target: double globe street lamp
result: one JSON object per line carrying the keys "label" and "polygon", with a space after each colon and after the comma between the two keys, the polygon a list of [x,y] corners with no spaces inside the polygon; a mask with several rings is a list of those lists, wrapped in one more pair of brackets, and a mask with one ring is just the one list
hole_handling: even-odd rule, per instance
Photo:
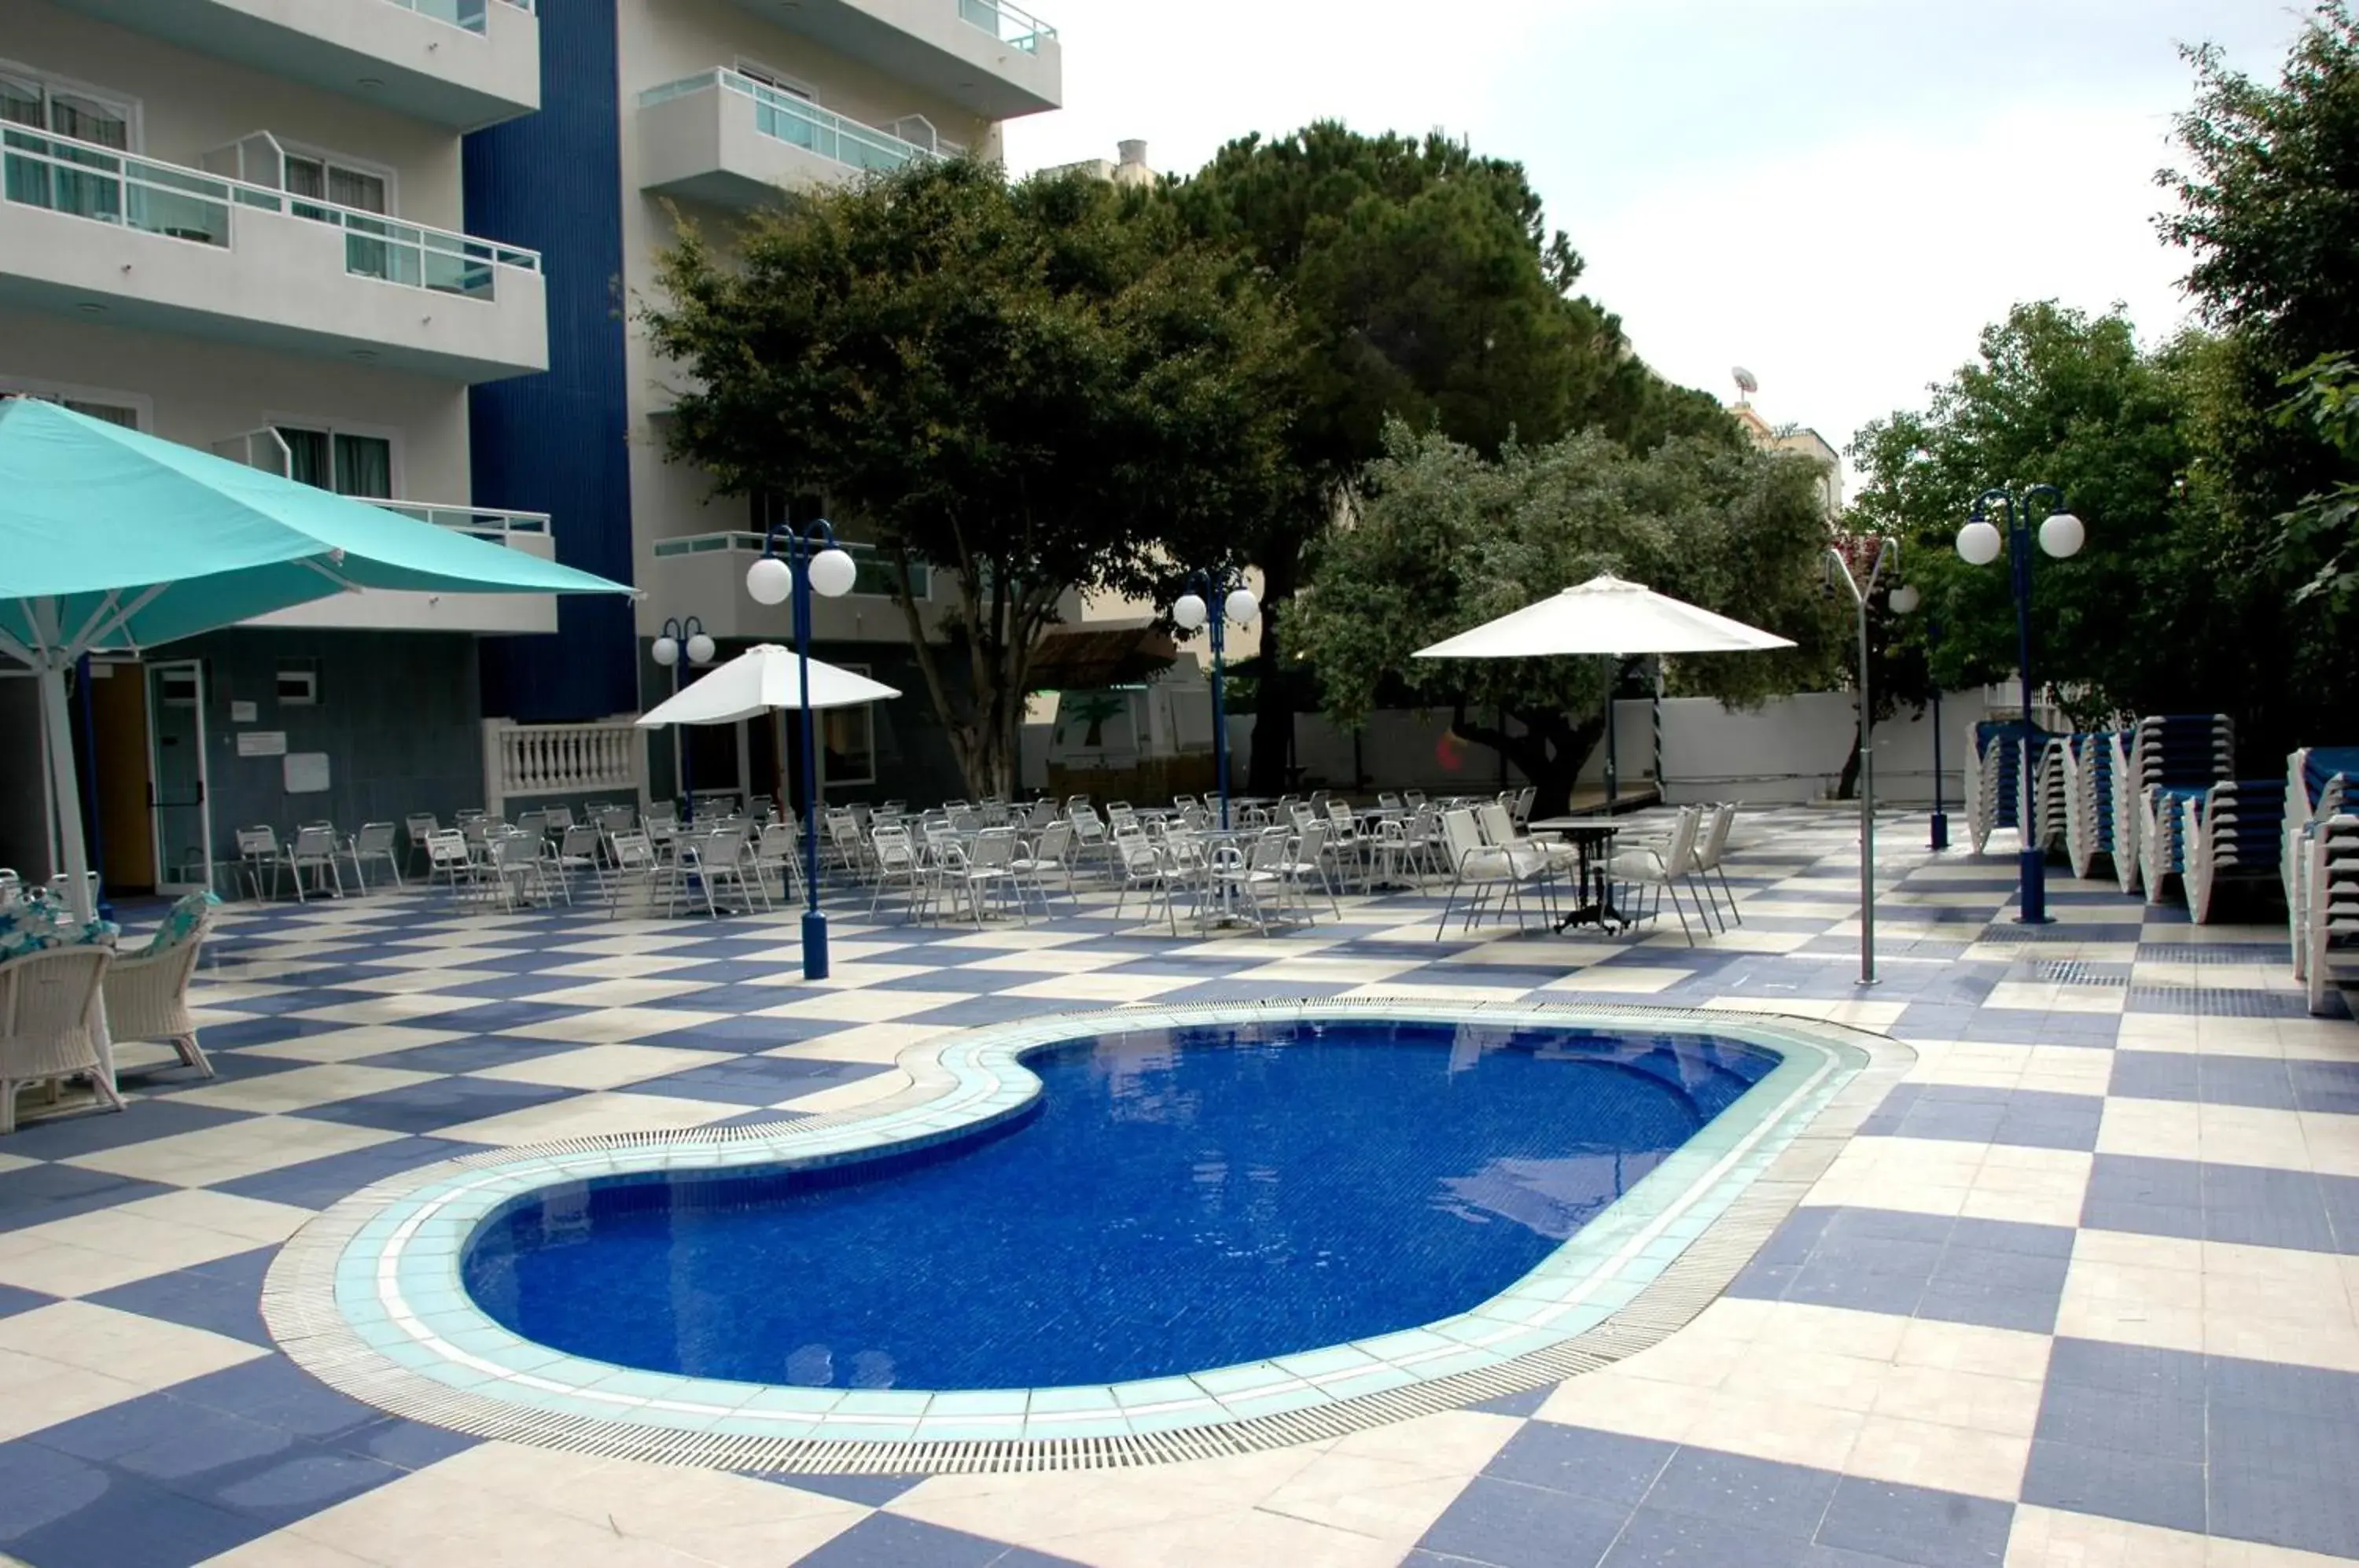
{"label": "double globe street lamp", "polygon": [[[716,655],[716,644],[704,631],[700,618],[691,615],[684,619],[675,617],[667,618],[650,648],[650,656],[658,666],[671,671],[673,696],[679,695],[683,655],[687,663],[700,667],[709,664]],[[682,798],[684,819],[693,821],[694,800],[689,772],[689,754],[679,726],[674,726],[674,774]]]}
{"label": "double globe street lamp", "polygon": [[771,607],[793,598],[792,615],[799,680],[799,725],[803,791],[802,828],[806,865],[807,906],[802,921],[803,975],[810,981],[829,977],[827,920],[820,907],[819,844],[816,805],[819,784],[810,678],[811,594],[835,599],[850,592],[857,578],[856,562],[838,543],[829,522],[820,518],[800,533],[787,522],[771,523],[765,535],[763,556],[747,569],[746,593],[757,603]]}
{"label": "double globe street lamp", "polygon": [[[1948,824],[1944,808],[1942,744],[1941,693],[1938,682],[1933,682],[1930,697],[1932,731],[1933,800],[1930,822],[1929,849],[1937,854],[1949,849]],[[1893,612],[1904,615],[1913,614],[1922,603],[1921,592],[1913,584],[1904,583],[1893,590],[1886,600]],[[1927,647],[1929,657],[1939,648],[1941,625],[1938,614],[1929,613],[1927,622]]]}
{"label": "double globe street lamp", "polygon": [[[1220,803],[1220,826],[1224,831],[1230,826],[1228,741],[1224,706],[1225,626],[1233,624],[1241,629],[1251,626],[1260,608],[1256,595],[1233,574],[1199,571],[1190,573],[1185,591],[1171,604],[1172,620],[1185,631],[1193,632],[1210,624],[1212,665],[1211,687],[1217,789]],[[1209,601],[1218,599],[1223,614],[1212,616]]]}
{"label": "double globe street lamp", "polygon": [[[2033,709],[2034,691],[2029,615],[2035,526],[2038,550],[2058,560],[2073,557],[2083,546],[2087,535],[2081,519],[2063,508],[2063,492],[2053,485],[2039,484],[2017,491],[1998,485],[1983,492],[1956,539],[1956,552],[1968,565],[1979,567],[1995,562],[2004,549],[2009,556],[2010,579],[2017,614],[2023,709],[2019,733],[2017,821],[2020,833],[2018,924],[2049,924],[2045,909],[2045,849],[2037,841]],[[2004,515],[2005,529],[1992,520],[1994,513]],[[2034,525],[2033,507],[2044,507]]]}

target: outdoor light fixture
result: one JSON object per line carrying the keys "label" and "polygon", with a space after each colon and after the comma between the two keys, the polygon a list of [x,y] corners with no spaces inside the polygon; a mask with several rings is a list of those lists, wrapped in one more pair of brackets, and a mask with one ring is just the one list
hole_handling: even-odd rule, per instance
{"label": "outdoor light fixture", "polygon": [[[684,651],[688,664],[707,665],[715,656],[716,645],[705,632],[698,616],[691,615],[685,618],[668,617],[648,650],[655,664],[672,672],[672,694],[676,696],[680,689],[680,664]],[[673,735],[675,778],[682,798],[684,820],[693,821],[693,796],[689,779],[689,759],[681,735],[676,727]]]}
{"label": "outdoor light fixture", "polygon": [[814,722],[810,704],[810,593],[835,599],[849,593],[857,579],[856,561],[838,542],[829,521],[818,518],[802,533],[785,522],[772,523],[764,535],[764,555],[747,569],[746,592],[757,603],[772,606],[794,597],[793,618],[800,691],[798,717],[803,785],[803,844],[806,859],[807,905],[802,922],[803,975],[809,980],[827,979],[830,972],[826,918],[820,907],[820,872],[817,803],[819,786]]}
{"label": "outdoor light fixture", "polygon": [[1175,624],[1190,633],[1204,627],[1210,616],[1209,599],[1221,596],[1224,615],[1211,620],[1212,661],[1212,699],[1217,790],[1220,800],[1221,828],[1229,827],[1229,769],[1224,703],[1225,647],[1224,627],[1231,623],[1241,628],[1250,626],[1260,610],[1256,596],[1240,582],[1216,572],[1199,571],[1190,573],[1187,591],[1174,600],[1169,612]]}
{"label": "outdoor light fixture", "polygon": [[[1930,822],[1929,849],[1937,854],[1949,848],[1948,824],[1943,803],[1944,773],[1942,757],[1941,692],[1938,682],[1933,682],[1930,699],[1931,709],[1934,796]],[[1923,603],[1921,593],[1914,584],[1903,584],[1892,591],[1886,602],[1896,614],[1909,615],[1918,610]],[[1929,656],[1939,647],[1941,621],[1937,614],[1927,615],[1927,648]]]}
{"label": "outdoor light fixture", "polygon": [[[1991,487],[1977,498],[1969,520],[1957,533],[1957,552],[1969,565],[1983,566],[1997,561],[2004,545],[2009,557],[2011,587],[2017,610],[2022,706],[2017,777],[2017,822],[2022,840],[2019,860],[2018,924],[2049,924],[2045,909],[2045,850],[2034,842],[2034,778],[2038,760],[2033,751],[2033,682],[2029,613],[2032,587],[2033,506],[2044,506],[2036,529],[2039,550],[2058,560],[2076,555],[2087,539],[2082,521],[2063,507],[2063,493],[2054,485],[2039,484],[2017,492],[2003,486]],[[1994,510],[2004,510],[2005,532],[1989,518]]]}

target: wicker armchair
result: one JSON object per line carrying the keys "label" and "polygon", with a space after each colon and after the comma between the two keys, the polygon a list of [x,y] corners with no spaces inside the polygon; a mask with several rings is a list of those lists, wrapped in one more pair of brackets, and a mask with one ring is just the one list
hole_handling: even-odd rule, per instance
{"label": "wicker armchair", "polygon": [[205,938],[212,925],[217,899],[201,891],[177,901],[149,946],[136,953],[117,955],[103,984],[107,1028],[114,1041],[157,1040],[171,1043],[183,1064],[196,1069],[201,1077],[212,1078],[215,1071],[198,1041],[196,1028],[187,1007],[187,992]]}
{"label": "wicker armchair", "polygon": [[103,980],[114,953],[103,944],[80,944],[42,949],[0,964],[0,1135],[15,1130],[16,1093],[24,1086],[87,1073],[101,1097],[118,1111],[124,1104],[103,1066],[99,1046],[99,1016]]}

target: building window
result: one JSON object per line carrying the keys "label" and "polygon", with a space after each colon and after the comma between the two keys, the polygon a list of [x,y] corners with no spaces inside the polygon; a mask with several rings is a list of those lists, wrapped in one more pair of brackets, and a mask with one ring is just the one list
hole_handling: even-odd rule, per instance
{"label": "building window", "polygon": [[71,390],[29,384],[18,385],[0,381],[0,399],[18,397],[50,402],[76,412],[130,430],[140,430],[143,425],[142,408],[129,395],[93,391]]}
{"label": "building window", "polygon": [[[819,739],[821,749],[821,778],[828,787],[873,784],[877,780],[873,705],[864,703],[853,706],[821,710]],[[868,665],[846,664],[840,667],[864,676],[869,674]]]}
{"label": "building window", "polygon": [[807,102],[816,102],[815,93],[802,82],[765,64],[741,57],[736,61],[736,70],[739,74],[761,85]]}
{"label": "building window", "polygon": [[392,443],[389,439],[331,430],[281,424],[274,428],[288,452],[288,477],[342,495],[370,499],[394,498]]}
{"label": "building window", "polygon": [[275,691],[277,702],[280,707],[319,705],[319,670],[315,660],[281,661],[276,670]]}
{"label": "building window", "polygon": [[390,213],[388,178],[383,171],[354,168],[328,157],[288,151],[284,159],[286,188],[290,194],[375,213]]}
{"label": "building window", "polygon": [[[136,140],[136,110],[132,102],[76,86],[13,66],[0,66],[0,123],[127,151]],[[116,222],[122,220],[122,187],[110,173],[79,172],[63,165],[72,159],[71,151],[35,137],[12,140],[0,188],[9,201],[82,216]]]}

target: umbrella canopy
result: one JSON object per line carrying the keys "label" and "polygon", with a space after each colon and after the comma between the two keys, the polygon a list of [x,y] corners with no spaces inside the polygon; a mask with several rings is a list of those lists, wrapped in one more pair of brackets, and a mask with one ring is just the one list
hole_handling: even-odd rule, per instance
{"label": "umbrella canopy", "polygon": [[1797,646],[1788,639],[1605,573],[1419,651],[1413,656],[1421,659],[1471,659],[1768,650]]}
{"label": "umbrella canopy", "polygon": [[0,648],[31,664],[70,659],[95,647],[139,649],[346,591],[369,587],[447,593],[631,592],[623,585],[214,455],[32,399],[0,400]]}
{"label": "umbrella canopy", "polygon": [[77,800],[63,670],[92,648],[144,648],[347,591],[373,588],[453,593],[634,592],[626,586],[34,399],[0,400],[0,651],[37,670],[65,866],[76,914],[88,920],[87,852],[72,804]]}
{"label": "umbrella canopy", "polygon": [[[794,652],[778,645],[762,643],[717,668],[638,718],[640,728],[677,724],[701,724],[733,723],[775,710],[803,708],[801,676]],[[810,707],[814,710],[847,706],[901,695],[897,690],[813,658],[810,662]]]}

